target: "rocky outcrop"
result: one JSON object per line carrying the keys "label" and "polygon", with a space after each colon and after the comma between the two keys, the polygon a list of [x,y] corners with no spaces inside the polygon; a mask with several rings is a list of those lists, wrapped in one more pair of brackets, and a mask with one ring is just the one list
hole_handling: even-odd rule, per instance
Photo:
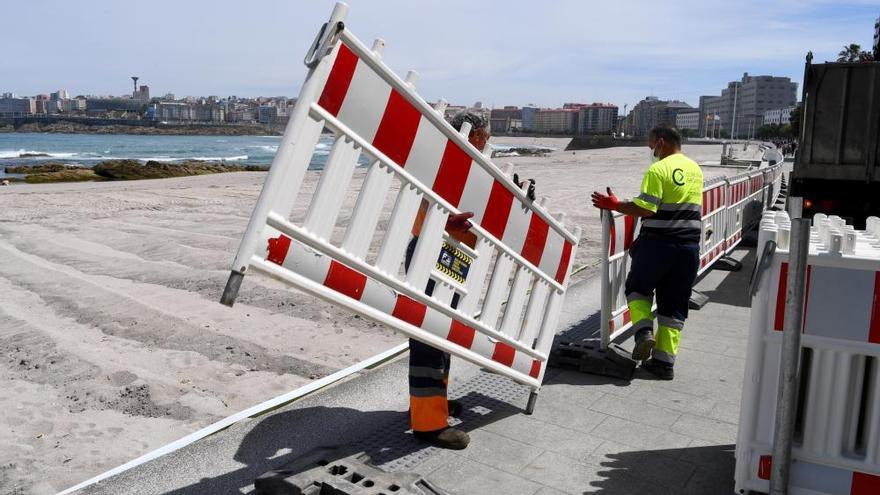
{"label": "rocky outcrop", "polygon": [[251,165],[246,166],[234,165],[228,165],[214,162],[190,161],[175,163],[168,163],[149,161],[143,164],[135,160],[112,160],[99,163],[94,168],[94,172],[100,176],[112,180],[130,180],[151,179],[200,175],[228,172],[249,171],[257,171],[266,170],[266,167]]}
{"label": "rocky outcrop", "polygon": [[23,165],[6,167],[5,172],[9,174],[18,174],[25,175],[24,180],[13,180],[31,183],[71,182],[97,180],[130,180],[153,179],[245,171],[266,171],[267,167],[256,165],[229,165],[215,162],[199,161],[188,161],[177,163],[166,163],[150,161],[144,164],[135,160],[111,160],[98,163],[94,168],[67,165],[60,163],[49,163],[32,166]]}

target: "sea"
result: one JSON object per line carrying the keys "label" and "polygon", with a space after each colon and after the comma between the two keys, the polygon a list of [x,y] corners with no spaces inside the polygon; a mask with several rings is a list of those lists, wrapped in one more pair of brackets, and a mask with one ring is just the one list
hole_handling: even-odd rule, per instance
{"label": "sea", "polygon": [[[41,163],[54,162],[84,166],[93,166],[102,160],[131,159],[145,162],[150,160],[171,163],[193,160],[202,160],[247,165],[270,165],[278,148],[281,136],[204,136],[95,134],[25,133],[0,133],[0,177],[5,175],[5,167],[13,165],[37,165]],[[317,146],[310,165],[313,170],[323,168],[332,145],[332,136],[323,136]],[[515,151],[503,153],[511,148],[507,146],[492,146],[498,153],[507,156],[516,155]],[[361,166],[369,163],[362,155],[360,160]]]}

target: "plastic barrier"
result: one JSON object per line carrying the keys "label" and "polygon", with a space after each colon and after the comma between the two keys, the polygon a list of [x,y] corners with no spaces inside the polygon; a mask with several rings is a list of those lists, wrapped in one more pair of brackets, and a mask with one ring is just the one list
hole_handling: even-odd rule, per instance
{"label": "plastic barrier", "polygon": [[[251,268],[395,329],[407,335],[537,389],[541,383],[580,233],[566,231],[561,218],[554,220],[543,206],[545,199],[534,202],[478,150],[467,142],[468,124],[458,133],[442,118],[442,109],[433,109],[414,91],[415,73],[402,80],[381,62],[382,41],[367,49],[342,23],[348,7],[338,3],[305,60],[311,67],[233,264],[223,303],[232,304],[244,273]],[[335,137],[304,218],[300,223],[289,218],[322,131],[326,127]],[[472,230],[478,239],[474,249],[458,242],[443,232],[449,214],[474,211]],[[420,208],[425,214],[408,270],[403,266],[414,223]],[[361,185],[352,179],[361,154],[371,163]],[[342,212],[348,190],[358,198],[350,211]],[[435,282],[431,297],[424,293],[430,279]]]}
{"label": "plastic barrier", "polygon": [[[748,203],[764,204],[765,196],[778,195],[778,188],[775,193],[769,191],[772,183],[765,179],[768,173],[781,182],[783,165],[779,164],[729,178],[719,178],[708,181],[704,186],[703,195],[702,225],[703,239],[700,245],[700,267],[698,273],[703,274],[719,259],[731,252],[742,239],[744,212]],[[603,348],[623,334],[632,327],[625,295],[625,281],[629,268],[629,260],[626,254],[637,235],[639,222],[631,217],[602,210],[601,214],[602,228],[601,289],[601,336]]]}
{"label": "plastic barrier", "polygon": [[726,253],[727,240],[726,236],[728,219],[730,212],[727,207],[729,192],[727,182],[722,178],[718,178],[707,183],[704,187],[702,198],[702,240],[700,244],[700,267],[698,273],[702,273]]}
{"label": "plastic barrier", "polygon": [[615,339],[632,326],[630,314],[625,295],[625,282],[630,260],[627,254],[638,233],[639,222],[637,218],[619,213],[601,210],[602,230],[602,254],[600,271],[601,275],[601,334],[603,347],[607,347],[609,343]]}
{"label": "plastic barrier", "polygon": [[[857,232],[837,218],[826,219],[819,215],[814,219],[807,272],[798,411],[796,419],[789,494],[880,494],[880,219],[870,219],[867,231]],[[760,275],[752,301],[751,320],[742,396],[736,454],[736,490],[738,494],[750,490],[768,492],[783,328],[788,266],[788,225],[784,214],[768,212],[762,222],[761,241],[776,240],[780,244],[765,270]]]}

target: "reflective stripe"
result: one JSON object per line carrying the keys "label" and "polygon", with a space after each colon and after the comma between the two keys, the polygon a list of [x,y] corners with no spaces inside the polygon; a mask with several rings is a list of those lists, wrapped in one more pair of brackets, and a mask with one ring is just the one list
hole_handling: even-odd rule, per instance
{"label": "reflective stripe", "polygon": [[653,318],[643,318],[636,322],[632,325],[634,329],[638,330],[644,328],[649,329],[653,329]]}
{"label": "reflective stripe", "polygon": [[659,211],[695,211],[701,213],[702,209],[702,205],[691,203],[663,203],[659,205]]}
{"label": "reflective stripe", "polygon": [[679,330],[683,329],[684,321],[670,317],[658,314],[657,318],[658,324],[675,329]]}
{"label": "reflective stripe", "polygon": [[427,367],[415,366],[410,366],[409,373],[409,377],[423,378],[427,378],[439,380],[444,380],[447,378],[446,373],[444,369],[440,369]]}
{"label": "reflective stripe", "polygon": [[424,388],[418,387],[410,387],[410,395],[413,397],[446,397],[447,391],[445,388],[437,387]]}
{"label": "reflective stripe", "polygon": [[661,205],[662,200],[661,199],[661,198],[642,192],[637,198],[655,205]]}
{"label": "reflective stripe", "polygon": [[675,361],[675,355],[673,355],[658,349],[659,348],[655,347],[652,352],[652,357],[658,361],[666,363],[672,365]]}
{"label": "reflective stripe", "polygon": [[653,296],[646,295],[636,292],[632,292],[626,295],[626,299],[628,302],[632,302],[636,301],[643,300],[651,302],[653,301]]}
{"label": "reflective stripe", "polygon": [[672,229],[676,228],[679,229],[684,228],[693,229],[699,231],[702,225],[700,220],[661,220],[650,218],[643,219],[643,227],[665,229]]}

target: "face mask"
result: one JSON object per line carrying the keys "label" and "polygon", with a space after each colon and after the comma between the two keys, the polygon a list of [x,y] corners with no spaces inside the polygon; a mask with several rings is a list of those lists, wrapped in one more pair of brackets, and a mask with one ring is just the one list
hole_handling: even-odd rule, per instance
{"label": "face mask", "polygon": [[651,162],[652,164],[657,162],[659,159],[655,154],[655,150],[651,148],[649,148],[650,158],[651,156]]}

